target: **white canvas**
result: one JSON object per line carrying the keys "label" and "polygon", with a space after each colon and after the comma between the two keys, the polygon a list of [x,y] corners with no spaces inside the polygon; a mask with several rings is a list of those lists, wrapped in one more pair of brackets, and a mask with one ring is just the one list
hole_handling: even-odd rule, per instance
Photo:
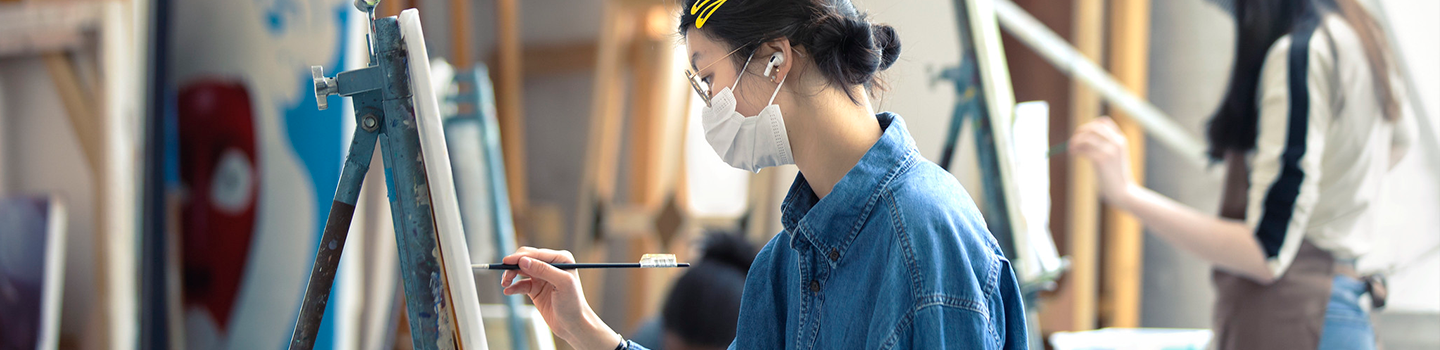
{"label": "white canvas", "polygon": [[462,349],[487,349],[476,289],[459,209],[437,97],[432,84],[431,71],[418,11],[413,8],[402,12],[398,18],[402,37],[407,49],[412,96],[426,174],[435,222],[437,244],[447,287],[447,296],[454,308],[454,328],[459,334],[451,334]]}

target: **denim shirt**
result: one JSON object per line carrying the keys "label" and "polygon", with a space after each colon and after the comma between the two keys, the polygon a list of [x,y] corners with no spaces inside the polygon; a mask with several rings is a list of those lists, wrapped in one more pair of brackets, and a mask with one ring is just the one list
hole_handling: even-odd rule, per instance
{"label": "denim shirt", "polygon": [[783,231],[768,242],[755,259],[745,281],[734,349],[1027,349],[1024,312],[1019,288],[1010,264],[989,232],[971,197],[951,174],[921,156],[901,118],[888,112],[877,115],[884,134],[823,199],[817,197],[802,174],[796,178],[782,206]]}

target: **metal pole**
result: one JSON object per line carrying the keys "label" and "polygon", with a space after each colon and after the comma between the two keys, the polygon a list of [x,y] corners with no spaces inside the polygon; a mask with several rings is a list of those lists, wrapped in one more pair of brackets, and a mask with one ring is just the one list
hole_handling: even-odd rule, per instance
{"label": "metal pole", "polygon": [[409,82],[407,54],[397,19],[393,17],[375,19],[376,37],[376,52],[384,81],[383,109],[386,117],[381,127],[384,135],[381,140],[391,211],[399,254],[399,262],[413,345],[417,349],[458,348],[453,300],[448,300],[447,284],[439,256],[434,215],[424,160],[421,154],[420,136]]}
{"label": "metal pole", "polygon": [[[321,239],[309,279],[299,316],[293,332],[290,348],[304,350],[312,349],[329,300],[333,284],[350,226],[359,192],[372,158],[378,134],[372,128],[370,132],[361,127],[357,127],[343,167],[342,173]],[[376,126],[378,116],[367,114],[360,122]]]}
{"label": "metal pole", "polygon": [[1083,55],[1039,21],[1009,0],[995,0],[995,12],[1000,24],[1018,39],[1033,49],[1063,73],[1094,88],[1108,102],[1127,113],[1160,143],[1167,146],[1183,159],[1199,168],[1204,168],[1208,163],[1204,156],[1206,147],[1199,140],[1173,121],[1151,103],[1134,95],[1104,70]]}
{"label": "metal pole", "polygon": [[[478,65],[470,73],[475,92],[473,96],[478,97],[473,109],[480,125],[482,163],[489,174],[493,217],[497,256],[503,256],[517,249],[514,226],[512,220],[506,173],[501,144],[499,125],[494,106],[494,92],[488,78],[488,69],[482,65]],[[526,334],[526,329],[518,311],[523,303],[522,297],[518,295],[503,296],[503,303],[506,308],[513,349],[530,349],[529,340]]]}
{"label": "metal pole", "polygon": [[357,8],[370,14],[370,67],[340,73],[332,78],[323,76],[322,67],[312,67],[318,108],[326,109],[325,97],[332,94],[352,97],[358,119],[355,135],[324,233],[291,344],[292,349],[311,350],[326,306],[356,201],[377,142],[381,145],[390,204],[399,254],[399,262],[413,347],[417,349],[459,348],[460,335],[453,300],[449,300],[448,283],[441,261],[434,213],[410,83],[409,56],[397,17],[373,19],[374,0],[357,0]]}

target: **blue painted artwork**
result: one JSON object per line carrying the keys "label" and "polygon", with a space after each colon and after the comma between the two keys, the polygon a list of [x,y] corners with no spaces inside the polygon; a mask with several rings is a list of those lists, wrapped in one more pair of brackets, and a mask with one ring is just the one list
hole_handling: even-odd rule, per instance
{"label": "blue painted artwork", "polygon": [[[317,110],[309,66],[349,67],[346,55],[353,7],[345,0],[265,0],[261,1],[177,1],[169,4],[168,65],[165,77],[165,191],[172,222],[177,222],[180,255],[181,299],[186,348],[223,349],[284,349],[288,343],[343,161],[347,116],[343,108]],[[336,338],[335,317],[327,317],[315,348],[333,348]],[[331,302],[326,315],[339,313]]]}

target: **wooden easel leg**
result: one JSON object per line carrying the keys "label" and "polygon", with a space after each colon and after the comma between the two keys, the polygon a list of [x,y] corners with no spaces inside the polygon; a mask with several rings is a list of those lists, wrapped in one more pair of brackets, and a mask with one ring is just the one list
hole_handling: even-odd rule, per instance
{"label": "wooden easel leg", "polygon": [[[1107,206],[1104,213],[1105,237],[1105,279],[1101,294],[1108,311],[1103,318],[1102,327],[1139,327],[1141,295],[1143,247],[1143,227],[1136,218],[1116,208]],[[1145,97],[1148,65],[1149,18],[1150,0],[1112,0],[1110,10],[1109,33],[1112,38],[1109,57],[1109,69],[1133,93]],[[1117,109],[1111,108],[1111,114],[1127,138],[1133,173],[1137,183],[1144,184],[1145,137],[1139,124]]]}

